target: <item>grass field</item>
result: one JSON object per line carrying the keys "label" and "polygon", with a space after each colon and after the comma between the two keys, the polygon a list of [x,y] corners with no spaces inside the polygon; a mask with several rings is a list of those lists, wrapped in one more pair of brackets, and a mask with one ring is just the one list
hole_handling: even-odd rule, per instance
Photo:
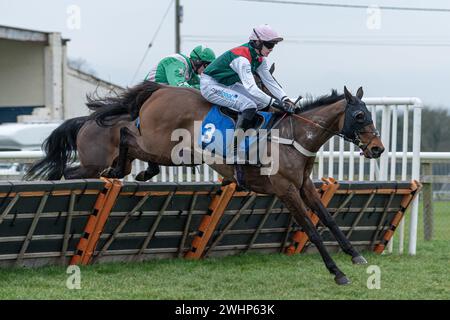
{"label": "grass field", "polygon": [[381,270],[381,289],[368,289],[366,284],[369,276],[366,272],[366,266],[353,266],[349,257],[343,254],[333,255],[337,263],[352,281],[352,285],[341,287],[335,285],[332,277],[326,270],[318,254],[299,255],[290,257],[280,254],[263,255],[254,254],[208,259],[201,261],[169,260],[150,261],[143,263],[122,263],[95,265],[81,268],[81,290],[70,290],[66,288],[67,270],[61,267],[47,267],[36,269],[0,269],[0,300],[7,299],[253,299],[444,299],[450,299],[450,203],[438,202],[435,206],[435,240],[428,242],[423,241],[421,218],[417,255],[413,256],[393,254],[378,255],[366,252],[365,256],[371,265],[378,265]]}

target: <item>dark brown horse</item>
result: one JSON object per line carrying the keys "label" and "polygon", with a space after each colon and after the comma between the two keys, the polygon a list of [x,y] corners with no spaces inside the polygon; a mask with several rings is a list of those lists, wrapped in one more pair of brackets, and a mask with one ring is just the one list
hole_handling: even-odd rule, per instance
{"label": "dark brown horse", "polygon": [[[119,121],[115,126],[106,128],[100,126],[93,120],[88,117],[77,117],[66,121],[53,131],[43,144],[43,149],[45,153],[45,157],[33,163],[27,170],[24,176],[23,180],[59,180],[63,177],[66,179],[78,179],[99,178],[104,170],[113,165],[119,154],[120,130],[122,127],[126,127],[131,131],[137,131],[135,122],[125,121]],[[149,165],[146,170],[139,173],[135,178],[137,181],[146,181],[155,175],[159,173],[159,166]],[[134,159],[128,159],[126,166],[126,176],[131,172],[131,164]],[[79,161],[79,165],[71,166],[77,160]]]}
{"label": "dark brown horse", "polygon": [[[336,238],[344,252],[350,255],[354,264],[368,263],[352,246],[321,202],[310,177],[314,165],[315,153],[332,135],[339,135],[359,146],[367,158],[378,158],[385,149],[373,124],[370,113],[362,101],[363,91],[360,87],[355,97],[344,87],[344,95],[338,95],[334,92],[330,95],[305,103],[302,109],[296,114],[281,117],[277,125],[280,137],[286,139],[279,146],[279,170],[273,175],[261,175],[259,167],[248,165],[240,166],[243,178],[240,182],[254,192],[276,195],[285,205],[319,251],[329,272],[333,274],[337,284],[346,284],[350,281],[337,266],[327,251],[319,234],[305,212],[307,207],[314,211]],[[172,158],[172,151],[177,145],[179,141],[172,141],[171,134],[177,129],[183,129],[191,134],[190,149],[194,153],[197,139],[194,135],[194,121],[203,121],[211,106],[196,90],[163,86],[152,82],[143,82],[142,91],[151,95],[142,103],[128,104],[128,108],[122,107],[105,108],[96,112],[93,116],[100,125],[114,126],[121,117],[129,115],[131,121],[139,115],[141,123],[141,131],[138,135],[124,126],[120,131],[120,153],[117,165],[106,172],[109,177],[121,178],[125,173],[125,164],[129,158],[137,158],[163,165],[174,165]],[[224,164],[214,164],[210,166],[222,175],[228,182],[232,181],[237,182],[235,176],[237,166]]]}
{"label": "dark brown horse", "polygon": [[[88,116],[80,117],[67,120],[54,130],[44,142],[42,148],[45,154],[44,158],[37,161],[27,170],[24,176],[23,180],[59,180],[63,177],[67,179],[76,179],[99,178],[104,170],[114,165],[119,153],[120,129],[125,127],[132,132],[139,133],[135,121],[130,121],[128,115],[116,122],[114,126],[106,127],[100,126]],[[139,85],[117,96],[109,97],[107,107],[99,101],[89,98],[87,104],[88,108],[95,111],[103,108],[118,107],[118,102],[126,107],[131,103],[142,103],[151,93],[146,96]],[[159,173],[159,166],[150,163],[146,170],[139,173],[134,179],[141,181],[145,181]],[[131,173],[131,164],[134,159],[129,158],[125,165],[126,174]],[[80,163],[75,166],[71,166],[76,160]],[[139,98],[144,99],[140,102]]]}
{"label": "dark brown horse", "polygon": [[[51,133],[42,146],[45,156],[33,164],[26,172],[23,179],[28,180],[59,180],[63,177],[67,179],[78,179],[99,178],[104,170],[114,165],[119,155],[120,129],[124,127],[133,132],[137,133],[136,121],[130,121],[127,115],[123,121],[118,121],[111,127],[100,126],[88,116],[84,116],[67,120]],[[128,105],[137,102],[132,99],[142,99],[146,97],[139,85],[116,97],[107,98],[107,103],[88,97],[87,107],[94,111],[105,108],[116,107],[120,104]],[[160,173],[159,165],[149,162],[146,170],[137,174],[134,180],[145,181]],[[129,157],[124,165],[125,175],[131,174],[132,163],[134,159]],[[258,75],[255,75],[255,80],[258,86],[266,93],[271,94],[264,85]],[[272,64],[270,73],[274,72],[276,65]],[[71,166],[77,159],[80,164],[76,166]]]}

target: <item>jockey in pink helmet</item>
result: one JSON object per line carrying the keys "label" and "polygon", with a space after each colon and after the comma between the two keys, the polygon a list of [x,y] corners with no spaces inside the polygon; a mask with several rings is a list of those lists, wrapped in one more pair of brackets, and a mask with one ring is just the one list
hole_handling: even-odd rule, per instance
{"label": "jockey in pink helmet", "polygon": [[[230,108],[239,112],[239,117],[235,128],[247,129],[251,126],[257,110],[263,109],[269,106],[277,108],[285,112],[291,113],[294,112],[295,107],[292,102],[288,99],[287,95],[280,85],[276,82],[270,73],[266,58],[272,51],[275,45],[284,39],[268,25],[260,25],[252,30],[249,40],[249,42],[228,51],[221,55],[209,65],[201,76],[200,83],[200,89],[203,96],[212,103]],[[259,89],[256,84],[253,76],[256,72],[259,75],[265,85],[275,98],[271,97]]]}

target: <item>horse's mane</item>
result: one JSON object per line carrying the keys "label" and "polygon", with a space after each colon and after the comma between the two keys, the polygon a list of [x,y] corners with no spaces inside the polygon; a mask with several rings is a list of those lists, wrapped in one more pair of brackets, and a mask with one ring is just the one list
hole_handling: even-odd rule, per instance
{"label": "horse's mane", "polygon": [[301,107],[299,109],[298,108],[296,113],[300,113],[304,112],[323,106],[335,103],[343,99],[345,95],[341,94],[338,94],[337,90],[333,88],[331,94],[327,95],[323,95],[319,97],[315,98],[311,97],[306,97],[304,102],[303,102]]}

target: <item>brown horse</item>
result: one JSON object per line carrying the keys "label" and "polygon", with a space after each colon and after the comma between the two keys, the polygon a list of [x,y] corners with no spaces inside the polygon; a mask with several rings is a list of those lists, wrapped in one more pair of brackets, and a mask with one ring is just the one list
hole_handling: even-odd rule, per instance
{"label": "brown horse", "polygon": [[[67,120],[56,129],[50,135],[43,144],[43,149],[45,153],[45,157],[33,163],[27,170],[23,178],[25,180],[59,180],[63,177],[66,179],[80,179],[99,178],[104,170],[109,167],[115,165],[115,161],[118,157],[119,153],[120,131],[121,127],[126,127],[131,131],[138,133],[135,122],[129,121],[120,121],[114,126],[106,128],[100,126],[93,120],[87,117],[79,117]],[[137,181],[145,181],[159,173],[159,166],[149,165],[146,170],[139,173],[135,178]],[[128,159],[126,166],[126,176],[131,172],[131,164],[134,159]],[[70,166],[78,159],[80,165],[74,166]]]}
{"label": "brown horse", "polygon": [[[129,115],[118,119],[114,126],[106,127],[100,126],[88,116],[80,117],[67,120],[54,130],[44,142],[42,148],[45,154],[44,158],[37,161],[25,172],[23,180],[59,180],[63,177],[67,179],[78,179],[99,178],[105,169],[114,165],[119,153],[120,129],[125,127],[135,134],[139,133],[135,121],[130,121]],[[94,110],[111,107],[118,107],[118,102],[126,107],[130,103],[143,102],[147,98],[139,85],[117,96],[109,97],[107,107],[98,100],[88,98],[87,108]],[[141,181],[145,181],[159,173],[159,166],[149,163],[147,169],[138,174],[135,179]],[[133,158],[128,158],[125,165],[126,174],[130,174]],[[77,159],[80,164],[76,166],[71,166]],[[139,93],[144,100],[139,102]]]}
{"label": "brown horse", "polygon": [[[332,135],[338,135],[358,145],[367,158],[378,158],[385,149],[373,124],[370,113],[362,101],[363,91],[360,87],[355,97],[344,87],[344,95],[337,95],[335,91],[330,95],[308,102],[295,114],[281,117],[276,127],[280,133],[280,138],[286,139],[279,146],[279,170],[275,174],[262,176],[258,167],[249,165],[240,166],[243,177],[240,182],[254,192],[276,195],[285,205],[319,251],[329,272],[333,274],[337,284],[346,284],[350,281],[337,266],[327,251],[319,234],[307,215],[306,206],[313,210],[334,235],[345,253],[351,255],[354,264],[368,263],[352,246],[321,202],[310,177],[314,163],[314,154]],[[142,87],[143,93],[151,93],[143,103],[128,104],[128,107],[105,108],[96,112],[93,117],[101,125],[109,126],[117,124],[117,119],[127,114],[134,120],[139,114],[141,124],[141,133],[137,135],[125,127],[120,130],[120,153],[117,165],[106,172],[109,177],[121,178],[125,173],[125,165],[128,158],[137,158],[164,165],[174,165],[172,158],[172,150],[179,143],[171,140],[171,134],[177,129],[187,130],[191,135],[190,150],[195,150],[194,122],[203,120],[212,106],[196,90],[163,86],[152,82],[143,82]],[[237,165],[215,164],[210,166],[222,175],[228,182],[232,181],[237,182],[235,176]]]}
{"label": "brown horse", "polygon": [[[63,177],[67,179],[78,179],[99,178],[104,170],[114,165],[119,155],[120,129],[124,127],[133,132],[139,133],[135,121],[130,121],[127,115],[123,121],[117,121],[114,125],[109,127],[99,126],[96,121],[85,116],[67,120],[56,129],[52,133],[43,143],[42,148],[45,154],[44,158],[37,161],[25,171],[24,180],[59,180]],[[135,102],[129,97],[137,97],[142,88],[137,86],[116,97],[108,98],[107,103],[88,97],[87,107],[94,111],[105,108],[116,107],[120,104],[129,104]],[[146,170],[136,174],[135,181],[146,181],[160,173],[159,165],[149,162]],[[131,174],[132,163],[134,159],[129,157],[124,165],[124,175]],[[258,86],[266,93],[271,94],[264,85],[258,75],[255,75],[255,80]],[[269,72],[273,74],[276,65],[272,64]],[[80,162],[78,166],[71,166],[76,159]]]}

